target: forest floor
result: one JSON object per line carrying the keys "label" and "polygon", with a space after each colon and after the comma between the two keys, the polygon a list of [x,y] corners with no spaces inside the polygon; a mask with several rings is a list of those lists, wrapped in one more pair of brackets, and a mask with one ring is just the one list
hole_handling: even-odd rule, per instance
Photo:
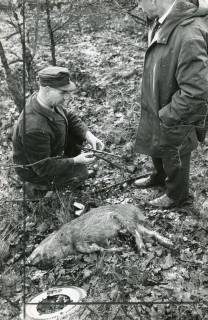
{"label": "forest floor", "polygon": [[[136,188],[134,184],[124,182],[129,178],[138,176],[151,171],[152,165],[150,159],[143,155],[134,155],[133,150],[136,129],[139,119],[141,78],[146,44],[142,41],[142,32],[129,34],[129,30],[109,30],[74,35],[69,44],[61,45],[58,49],[58,63],[73,70],[72,74],[80,85],[79,93],[71,97],[68,105],[78,113],[94,133],[104,141],[107,151],[123,156],[119,163],[125,170],[113,168],[105,161],[98,160],[96,166],[92,167],[97,170],[95,177],[88,179],[81,190],[72,192],[68,189],[57,193],[55,199],[36,202],[27,202],[24,206],[21,201],[23,194],[21,183],[12,168],[2,168],[0,175],[0,214],[1,218],[0,227],[1,274],[0,283],[1,296],[0,305],[1,312],[0,319],[17,319],[23,302],[23,293],[25,289],[27,301],[38,293],[55,286],[75,286],[84,288],[87,292],[86,302],[124,302],[124,305],[108,304],[93,305],[85,309],[81,319],[145,319],[208,319],[208,188],[207,183],[208,145],[207,141],[194,152],[192,158],[190,187],[195,202],[184,207],[167,210],[152,209],[147,202],[160,194],[161,190]],[[87,210],[101,205],[120,203],[133,203],[141,208],[154,229],[171,239],[175,245],[173,250],[162,247],[158,244],[150,244],[147,253],[141,257],[132,246],[131,252],[81,254],[69,257],[49,270],[40,270],[34,267],[24,267],[24,241],[26,241],[26,258],[30,254],[39,242],[55,229],[74,218],[73,205],[75,201],[84,204]],[[0,147],[1,163],[12,164],[12,150],[11,141],[12,125],[19,115],[5,91],[5,96],[1,95],[1,122]],[[48,57],[43,48],[39,55],[43,60],[37,58],[37,65],[42,66],[47,64]],[[125,168],[126,164],[134,173],[129,173]],[[6,86],[3,79],[1,86]]]}

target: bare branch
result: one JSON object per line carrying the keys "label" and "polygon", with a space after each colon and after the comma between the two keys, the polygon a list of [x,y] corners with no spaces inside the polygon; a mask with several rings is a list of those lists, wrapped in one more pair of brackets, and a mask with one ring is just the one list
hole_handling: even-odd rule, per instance
{"label": "bare branch", "polygon": [[59,36],[56,36],[55,41],[56,44],[60,44],[62,40],[66,37],[66,34],[63,34]]}
{"label": "bare branch", "polygon": [[62,29],[63,27],[67,25],[67,23],[72,22],[73,22],[76,20],[75,16],[73,20],[72,18],[71,15],[68,19],[61,24],[56,24],[53,28],[53,32],[55,32]]}
{"label": "bare branch", "polygon": [[16,59],[20,59],[22,58],[18,55],[19,54],[13,51],[9,50],[8,49],[8,53],[15,56],[16,57],[18,58]]}
{"label": "bare branch", "polygon": [[133,10],[137,7],[136,5],[132,8],[128,10],[126,9],[117,2],[117,0],[113,0],[113,1],[118,8],[124,13],[128,14],[129,15],[138,23],[143,24],[141,25],[146,25],[146,20],[136,15],[131,12]]}
{"label": "bare branch", "polygon": [[17,26],[11,19],[9,20],[5,20],[5,22],[16,29],[17,27]]}
{"label": "bare branch", "polygon": [[10,65],[20,62],[22,63],[24,61],[21,59],[17,59],[15,60],[14,60],[8,63],[8,65]]}
{"label": "bare branch", "polygon": [[4,48],[1,41],[0,42],[0,55],[1,61],[5,71],[6,75],[7,84],[12,96],[15,103],[19,111],[21,111],[22,105],[22,89],[21,85],[17,82],[12,73],[8,63],[7,58],[5,54]]}
{"label": "bare branch", "polygon": [[7,36],[5,36],[5,39],[8,40],[14,36],[18,34],[18,31],[15,31],[15,32]]}
{"label": "bare branch", "polygon": [[38,0],[37,1],[36,13],[35,22],[35,35],[34,44],[32,49],[33,53],[32,52],[33,57],[34,57],[36,53],[38,40],[39,32],[39,27],[40,11],[40,5]]}
{"label": "bare branch", "polygon": [[13,14],[15,21],[16,19],[17,25],[16,27],[19,33],[21,41],[22,46],[24,41],[23,38],[22,28],[23,26],[23,22],[21,22],[20,23],[19,18],[17,14],[14,10],[13,8]]}

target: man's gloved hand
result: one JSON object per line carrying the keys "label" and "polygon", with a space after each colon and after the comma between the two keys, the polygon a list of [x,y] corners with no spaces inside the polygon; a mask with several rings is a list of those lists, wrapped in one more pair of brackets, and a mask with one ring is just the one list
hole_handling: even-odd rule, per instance
{"label": "man's gloved hand", "polygon": [[101,140],[97,138],[89,131],[87,131],[86,135],[86,139],[89,144],[91,145],[94,150],[101,150],[101,152],[104,148],[104,144]]}
{"label": "man's gloved hand", "polygon": [[72,159],[74,159],[74,163],[77,164],[89,164],[95,161],[96,158],[95,158],[93,153],[91,152],[87,152],[89,153],[82,153],[77,156]]}

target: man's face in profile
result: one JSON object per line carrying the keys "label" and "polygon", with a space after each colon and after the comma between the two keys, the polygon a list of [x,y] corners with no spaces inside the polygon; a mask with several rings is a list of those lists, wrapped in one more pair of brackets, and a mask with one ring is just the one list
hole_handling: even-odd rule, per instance
{"label": "man's face in profile", "polygon": [[50,105],[52,105],[56,106],[60,105],[64,103],[65,96],[68,95],[69,95],[69,93],[68,91],[64,91],[58,88],[54,88],[48,87],[47,94],[47,98]]}
{"label": "man's face in profile", "polygon": [[153,19],[157,17],[157,13],[158,11],[157,9],[160,1],[163,1],[161,0],[139,0],[138,3],[139,5],[146,14],[147,14],[148,18]]}

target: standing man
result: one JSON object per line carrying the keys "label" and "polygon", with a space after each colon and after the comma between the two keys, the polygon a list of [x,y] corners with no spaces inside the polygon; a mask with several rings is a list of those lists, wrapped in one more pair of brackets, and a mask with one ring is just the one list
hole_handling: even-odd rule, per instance
{"label": "standing man", "polygon": [[82,153],[79,147],[84,142],[89,143],[93,149],[103,149],[103,143],[90,132],[85,124],[71,111],[67,112],[62,107],[65,95],[70,93],[76,89],[75,84],[70,81],[68,69],[62,67],[50,66],[40,71],[39,76],[40,88],[38,92],[33,94],[27,101],[25,112],[25,120],[22,112],[15,126],[13,137],[13,155],[14,163],[23,166],[16,168],[17,173],[24,182],[25,180],[26,193],[31,197],[36,196],[40,190],[50,190],[53,184],[58,187],[68,184],[77,179],[86,179],[88,175],[88,171],[86,165],[94,161],[93,153]]}
{"label": "standing man", "polygon": [[136,152],[151,156],[156,171],[150,176],[136,181],[137,187],[147,187],[163,185],[166,187],[166,194],[149,202],[153,206],[166,208],[183,203],[189,197],[189,175],[191,151],[197,147],[197,138],[201,140],[201,131],[205,129],[208,110],[208,0],[202,0],[154,0],[140,0],[141,6],[146,13],[149,19],[155,19],[153,26],[149,33],[149,45],[145,56],[141,102],[141,117],[136,140]]}

